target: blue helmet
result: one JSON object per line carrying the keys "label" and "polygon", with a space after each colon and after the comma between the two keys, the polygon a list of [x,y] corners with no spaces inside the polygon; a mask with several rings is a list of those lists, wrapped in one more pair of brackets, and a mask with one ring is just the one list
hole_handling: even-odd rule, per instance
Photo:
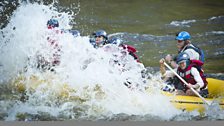
{"label": "blue helmet", "polygon": [[58,20],[54,19],[50,19],[49,21],[48,19],[47,26],[54,27],[52,28],[56,27],[59,27],[59,23]]}
{"label": "blue helmet", "polygon": [[180,41],[185,40],[189,40],[191,37],[189,33],[185,31],[181,31],[183,32],[178,33],[176,39],[177,40],[182,40]]}
{"label": "blue helmet", "polygon": [[118,46],[119,46],[123,44],[123,41],[121,39],[117,38],[113,38],[110,40],[110,44],[114,44]]}
{"label": "blue helmet", "polygon": [[69,30],[69,34],[70,33],[75,37],[80,36],[80,32],[77,30]]}
{"label": "blue helmet", "polygon": [[102,36],[107,40],[108,39],[106,31],[102,30],[98,30],[98,31],[93,33],[94,36],[97,37]]}
{"label": "blue helmet", "polygon": [[179,63],[185,61],[187,64],[188,66],[190,62],[190,58],[188,54],[184,52],[182,52],[178,54],[176,62],[177,62],[178,65]]}

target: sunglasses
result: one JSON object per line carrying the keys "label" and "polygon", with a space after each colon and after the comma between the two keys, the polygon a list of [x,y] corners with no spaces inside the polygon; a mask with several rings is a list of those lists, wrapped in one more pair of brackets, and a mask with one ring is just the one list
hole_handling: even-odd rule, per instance
{"label": "sunglasses", "polygon": [[95,36],[95,38],[103,38],[103,36]]}
{"label": "sunglasses", "polygon": [[178,62],[179,66],[181,63],[185,63],[187,61],[185,60]]}
{"label": "sunglasses", "polygon": [[185,40],[179,40],[176,42],[181,43]]}

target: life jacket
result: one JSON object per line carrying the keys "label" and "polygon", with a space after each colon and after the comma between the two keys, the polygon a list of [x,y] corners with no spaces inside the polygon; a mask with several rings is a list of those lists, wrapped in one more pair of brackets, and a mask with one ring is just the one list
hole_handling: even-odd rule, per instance
{"label": "life jacket", "polygon": [[47,40],[50,46],[53,50],[52,59],[51,63],[53,64],[51,65],[58,65],[60,64],[61,48],[62,48],[59,44],[57,40],[53,37],[55,37],[55,35],[59,34],[63,34],[63,31],[58,29],[55,29],[51,27],[48,27],[49,30],[51,30],[50,34],[47,38]]}
{"label": "life jacket", "polygon": [[[198,53],[199,55],[199,60],[204,63],[205,59],[204,52],[202,49],[197,46],[193,44],[192,44],[188,46],[182,51],[184,51],[188,49],[192,49]],[[194,46],[191,46],[192,45]]]}
{"label": "life jacket", "polygon": [[120,46],[124,47],[122,48],[128,51],[129,55],[131,55],[137,62],[141,62],[140,61],[136,53],[137,51],[134,47],[129,45],[124,45],[124,44]]}
{"label": "life jacket", "polygon": [[[194,84],[193,85],[197,83],[194,78],[192,74],[191,75],[191,71],[192,67],[194,67],[198,70],[201,77],[204,83],[204,86],[200,89],[204,89],[206,88],[208,83],[206,79],[206,75],[205,77],[204,72],[201,67],[203,64],[204,63],[199,60],[191,60],[189,66],[183,70],[179,67],[178,67],[177,71],[178,75],[179,75],[188,83]],[[185,91],[188,89],[189,89],[182,81],[180,82],[184,85]]]}

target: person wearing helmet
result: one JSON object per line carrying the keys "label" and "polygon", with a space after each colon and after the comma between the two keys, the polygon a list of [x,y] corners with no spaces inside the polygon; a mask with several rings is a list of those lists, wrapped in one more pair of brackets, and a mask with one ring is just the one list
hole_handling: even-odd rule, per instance
{"label": "person wearing helmet", "polygon": [[53,18],[51,18],[51,19],[47,21],[47,27],[50,31],[49,32],[49,36],[47,38],[48,41],[50,46],[48,47],[51,48],[53,50],[52,59],[52,61],[50,61],[50,66],[55,66],[60,64],[61,46],[59,46],[58,35],[63,33],[61,29],[57,29],[59,28],[59,23],[57,19]]}
{"label": "person wearing helmet", "polygon": [[59,46],[59,41],[58,43],[59,36],[57,35],[62,34],[62,30],[58,29],[59,25],[59,23],[57,19],[52,18],[47,21],[47,27],[48,31],[47,38],[48,44],[47,44],[50,51],[49,55],[50,54],[51,55],[50,57],[46,57],[42,54],[37,53],[37,68],[38,68],[45,71],[46,70],[54,71],[53,67],[54,67],[60,64],[61,48],[61,46]]}
{"label": "person wearing helmet", "polygon": [[108,39],[107,34],[105,30],[99,30],[95,32],[92,34],[94,36],[94,40],[91,39],[90,42],[94,47],[94,48],[98,48],[103,46],[108,43]]}
{"label": "person wearing helmet", "polygon": [[[191,36],[188,32],[184,31],[182,31],[177,34],[176,33],[176,38],[174,38],[178,41],[177,42],[178,53],[185,52],[188,54],[191,60],[202,60],[200,61],[204,62],[204,55],[201,49],[191,43],[190,38],[191,40]],[[177,59],[175,57],[174,59],[171,55],[167,55],[166,58],[165,58],[168,63],[171,63],[171,65],[174,69],[175,67],[176,69],[177,65],[174,61]]]}
{"label": "person wearing helmet", "polygon": [[200,56],[200,55],[197,51],[196,52],[194,48],[197,48],[192,44],[191,43],[190,38],[191,38],[190,34],[188,32],[184,31],[181,31],[183,32],[178,33],[176,38],[177,42],[177,45],[179,53],[184,52],[185,52],[189,55],[190,59],[192,59],[199,60]]}
{"label": "person wearing helmet", "polygon": [[[132,56],[137,62],[140,62],[139,58],[136,53],[137,51],[133,46],[124,44],[122,40],[118,38],[112,38],[109,42],[110,44],[114,44],[118,46],[123,48],[124,50],[128,52],[128,54]],[[124,51],[123,53],[125,53]]]}
{"label": "person wearing helmet", "polygon": [[[193,88],[197,91],[198,91],[201,96],[206,97],[208,96],[207,84],[206,78],[201,67],[203,64],[204,63],[199,60],[190,60],[190,56],[186,52],[182,52],[178,54],[176,62],[178,65],[178,66],[175,70],[177,74],[181,77]],[[193,91],[191,91],[189,87],[188,87],[180,80],[178,80],[180,85],[176,84],[174,84],[174,86],[176,89],[178,94],[183,95],[185,95],[196,96]],[[164,63],[165,59],[161,59],[160,62],[160,71],[164,80],[167,80],[168,78],[175,77],[175,75],[174,73],[170,71],[166,71],[165,68]]]}
{"label": "person wearing helmet", "polygon": [[51,19],[47,21],[47,25],[48,29],[52,29],[56,27],[59,27],[59,23],[58,20],[51,18],[53,19]]}

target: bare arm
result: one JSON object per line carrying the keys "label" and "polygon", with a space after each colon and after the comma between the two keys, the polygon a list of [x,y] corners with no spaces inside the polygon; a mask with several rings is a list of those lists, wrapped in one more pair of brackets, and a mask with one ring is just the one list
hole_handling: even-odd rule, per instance
{"label": "bare arm", "polygon": [[[166,71],[164,63],[165,61],[166,60],[162,59],[160,61],[160,70],[162,77],[163,80],[167,80],[168,78],[173,77],[176,75],[172,73],[174,72],[168,71]],[[174,69],[175,71],[178,69]]]}

